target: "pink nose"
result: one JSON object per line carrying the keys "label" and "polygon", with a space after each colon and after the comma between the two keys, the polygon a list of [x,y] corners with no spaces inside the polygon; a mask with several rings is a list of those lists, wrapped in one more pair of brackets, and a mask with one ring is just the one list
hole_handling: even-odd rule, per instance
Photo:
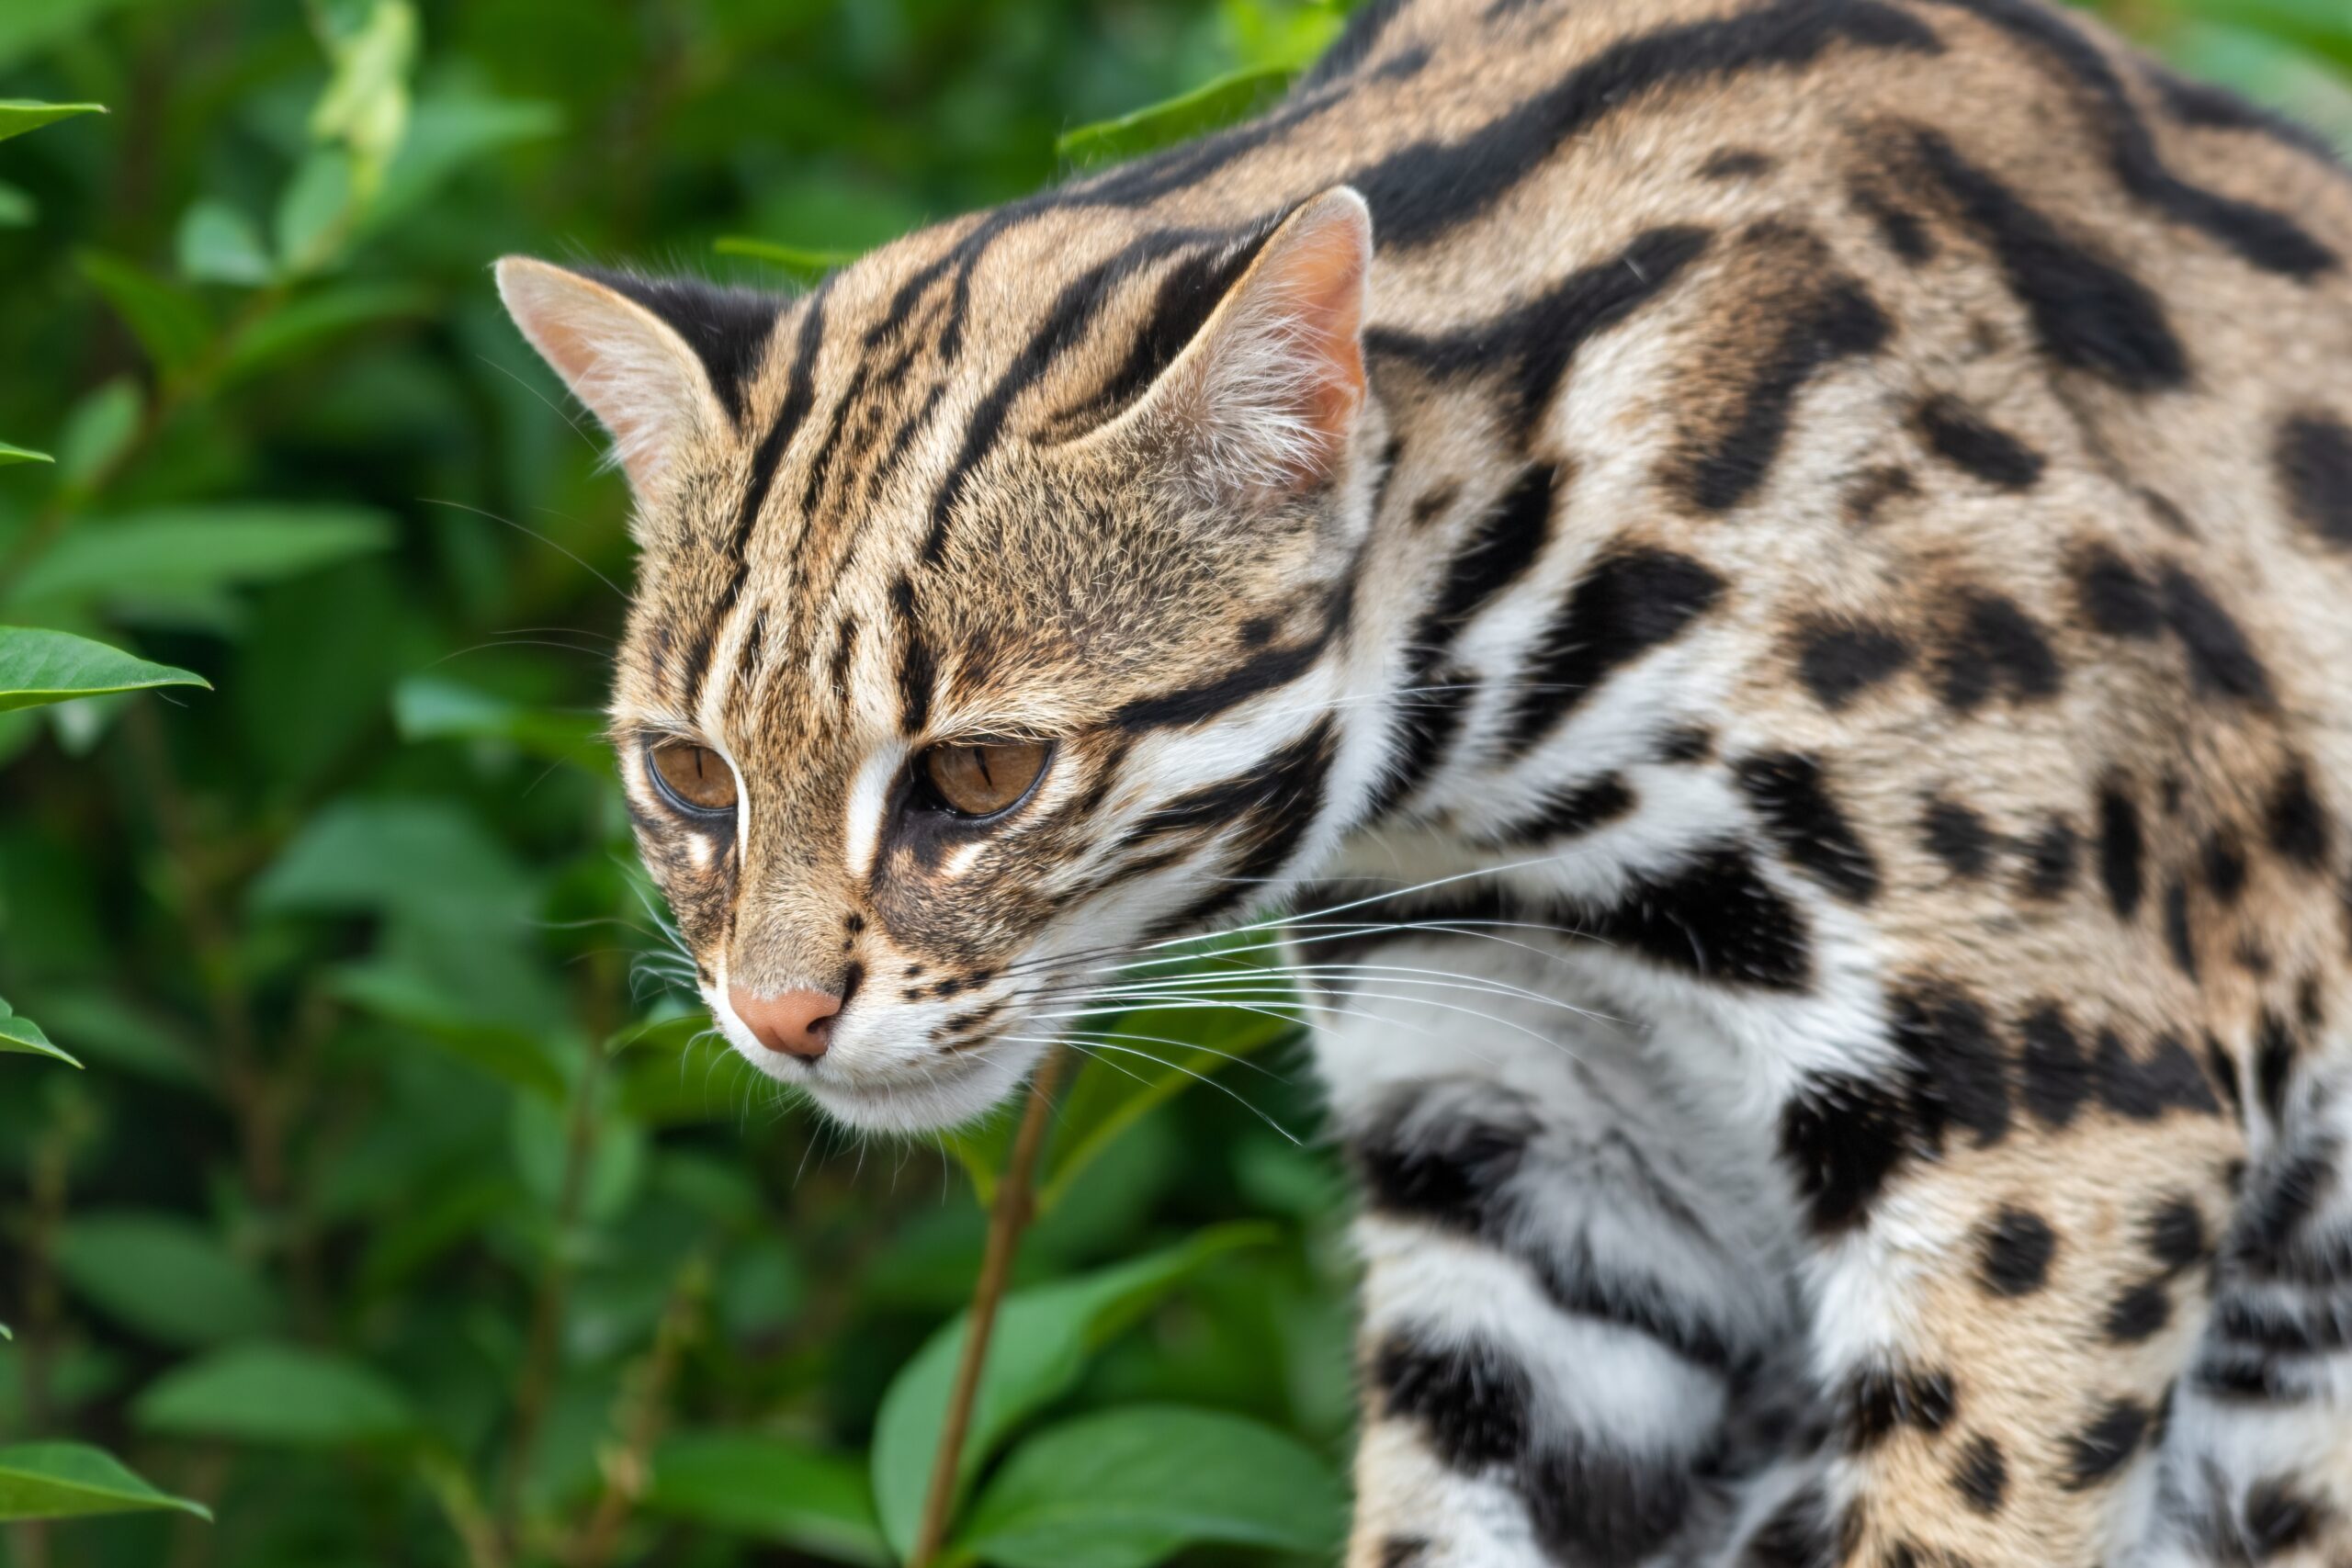
{"label": "pink nose", "polygon": [[792,989],[774,998],[758,998],[740,987],[730,987],[729,999],[735,1013],[763,1046],[774,1052],[812,1061],[823,1055],[828,1049],[830,1028],[842,1003],[837,996],[809,988]]}

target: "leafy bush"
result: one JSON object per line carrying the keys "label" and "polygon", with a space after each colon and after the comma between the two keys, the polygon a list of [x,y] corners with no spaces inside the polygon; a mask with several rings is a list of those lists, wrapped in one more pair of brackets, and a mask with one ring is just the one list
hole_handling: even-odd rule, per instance
{"label": "leafy bush", "polygon": [[[1311,0],[39,0],[1,7],[0,182],[0,1162],[11,1174],[0,1279],[0,1508],[14,1564],[722,1564],[899,1562],[914,1542],[1014,1116],[936,1145],[855,1146],[737,1066],[700,1028],[631,855],[594,713],[628,564],[620,486],[495,309],[483,264],[504,250],[639,259],[788,286],[894,232],[1249,110],[1332,34],[1337,12]],[[1066,1082],[1044,1136],[1035,1201],[954,1482],[944,1562],[1028,1568],[1329,1561],[1340,1525],[1350,1382],[1340,1179],[1314,1128],[1298,1052],[1277,1017],[1166,1010],[1128,1020]],[[2125,18],[2199,68],[2346,130],[2352,29],[2335,0],[2132,3]]]}

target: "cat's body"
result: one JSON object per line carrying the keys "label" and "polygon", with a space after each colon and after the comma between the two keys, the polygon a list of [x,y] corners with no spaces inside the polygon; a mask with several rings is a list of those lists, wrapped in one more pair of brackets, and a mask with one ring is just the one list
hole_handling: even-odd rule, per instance
{"label": "cat's body", "polygon": [[[796,304],[517,265],[502,277],[525,327],[619,435],[648,558],[615,709],[642,838],[738,1047],[867,1124],[933,1123],[1001,1097],[1080,1001],[1110,1002],[1159,976],[1153,947],[1317,876],[1289,954],[1318,993],[1317,1057],[1364,1186],[1366,1419],[1351,1568],[1646,1563],[2219,1563],[2352,1562],[2352,183],[2313,146],[2023,0],[1423,0],[1369,6],[1329,59],[1266,120],[893,244]],[[999,815],[959,813],[922,779],[943,747],[999,758],[1051,754]],[[687,811],[639,757],[653,736],[738,780],[717,810]]]}

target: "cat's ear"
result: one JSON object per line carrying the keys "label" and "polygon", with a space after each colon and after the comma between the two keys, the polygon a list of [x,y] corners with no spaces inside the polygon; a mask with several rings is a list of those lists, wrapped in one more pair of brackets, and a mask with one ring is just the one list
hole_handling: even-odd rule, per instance
{"label": "cat's ear", "polygon": [[525,337],[612,434],[615,458],[626,472],[641,504],[650,505],[663,499],[675,456],[698,434],[725,429],[726,414],[703,361],[678,332],[643,305],[595,278],[534,259],[511,255],[496,263],[495,275],[502,299]]}
{"label": "cat's ear", "polygon": [[1365,201],[1354,189],[1340,186],[1307,201],[1280,223],[1190,342],[1148,391],[1133,414],[1159,442],[1172,441],[1188,476],[1219,503],[1246,506],[1298,495],[1331,480],[1344,458],[1366,395],[1362,329],[1372,251],[1371,216]]}

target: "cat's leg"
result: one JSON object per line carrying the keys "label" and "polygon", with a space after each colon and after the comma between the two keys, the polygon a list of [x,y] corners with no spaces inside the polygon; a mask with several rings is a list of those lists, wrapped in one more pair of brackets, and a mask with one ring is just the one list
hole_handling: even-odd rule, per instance
{"label": "cat's leg", "polygon": [[2255,1113],[2283,1127],[2248,1176],[2238,1214],[2220,1248],[2212,1314],[2194,1370],[2180,1384],[2173,1404],[2146,1547],[2133,1568],[2229,1568],[2352,1563],[2352,1064],[2338,1060],[2330,1075],[2312,1074]]}
{"label": "cat's leg", "polygon": [[[1758,1200],[1770,1156],[1733,1130],[1700,1127],[1668,1092],[1643,1043],[1620,1028],[1512,993],[1560,994],[1561,971],[1524,953],[1459,942],[1393,944],[1350,959],[1392,966],[1335,994],[1317,1046],[1340,1128],[1362,1176],[1363,1431],[1357,1466],[1358,1517],[1348,1568],[1607,1568],[1678,1560],[1724,1535],[1747,1478],[1789,1441],[1791,1420],[1752,1418],[1784,1392],[1786,1350],[1797,1339],[1787,1239]],[[1438,974],[1475,988],[1438,988]]]}
{"label": "cat's leg", "polygon": [[1955,1000],[1905,1010],[1900,1059],[1807,1076],[1781,1110],[1783,1156],[1797,1181],[1810,1229],[1805,1256],[1814,1370],[1838,1424],[1823,1490],[1835,1563],[1871,1568],[1964,1563],[1984,1568],[2103,1568],[2127,1562],[2158,1477],[2154,1455],[2206,1314],[2204,1237],[2218,1234],[2242,1141],[2192,1056],[2166,1038],[2131,1046],[2110,1032],[2083,1040],[2054,1010],[2023,1022],[2021,1066],[2007,1060],[1999,1029],[1971,1004]]}

